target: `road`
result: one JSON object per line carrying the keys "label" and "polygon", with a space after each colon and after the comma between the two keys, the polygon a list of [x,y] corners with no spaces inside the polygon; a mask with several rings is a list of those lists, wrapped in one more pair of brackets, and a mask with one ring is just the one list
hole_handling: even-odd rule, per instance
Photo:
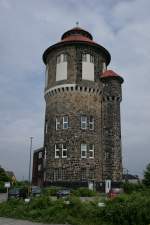
{"label": "road", "polygon": [[[50,225],[49,224],[35,223],[23,220],[19,220],[13,219],[4,218],[0,217],[0,225]],[[52,224],[51,225],[53,225],[54,225],[54,224]],[[58,224],[55,224],[56,225],[58,225]],[[63,224],[59,224],[60,225],[61,225]]]}

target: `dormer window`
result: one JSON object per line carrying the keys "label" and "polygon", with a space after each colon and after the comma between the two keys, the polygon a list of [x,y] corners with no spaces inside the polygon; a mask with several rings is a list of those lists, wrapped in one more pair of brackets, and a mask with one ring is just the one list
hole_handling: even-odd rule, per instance
{"label": "dormer window", "polygon": [[57,56],[57,60],[55,61],[57,61],[56,68],[56,81],[66,80],[67,78],[67,54],[61,54]]}
{"label": "dormer window", "polygon": [[94,56],[89,54],[83,54],[82,57],[82,78],[83,80],[87,80],[94,81]]}

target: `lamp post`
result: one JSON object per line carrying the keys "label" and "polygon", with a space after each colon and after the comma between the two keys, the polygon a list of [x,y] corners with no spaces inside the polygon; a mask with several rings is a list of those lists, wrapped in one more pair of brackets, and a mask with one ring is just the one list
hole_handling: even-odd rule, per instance
{"label": "lamp post", "polygon": [[29,179],[28,177],[29,181],[29,184],[28,195],[30,195],[30,191],[31,181],[31,164],[32,150],[32,143],[33,137],[30,137],[30,152],[29,165]]}

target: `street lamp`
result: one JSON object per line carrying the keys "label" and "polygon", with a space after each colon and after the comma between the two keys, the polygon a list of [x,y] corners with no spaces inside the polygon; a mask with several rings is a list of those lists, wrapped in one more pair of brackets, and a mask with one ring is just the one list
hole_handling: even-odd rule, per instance
{"label": "street lamp", "polygon": [[33,137],[30,137],[30,152],[29,165],[29,179],[28,177],[29,181],[29,187],[28,194],[30,194],[31,178],[31,165],[32,151],[32,143]]}

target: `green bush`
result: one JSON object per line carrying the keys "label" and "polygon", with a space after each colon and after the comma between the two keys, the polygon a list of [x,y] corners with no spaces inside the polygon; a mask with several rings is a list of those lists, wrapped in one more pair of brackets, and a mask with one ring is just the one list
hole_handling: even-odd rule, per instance
{"label": "green bush", "polygon": [[88,189],[89,188],[80,187],[82,188],[79,188],[73,191],[72,194],[79,197],[91,197],[96,195],[96,192]]}
{"label": "green bush", "polygon": [[58,187],[49,187],[44,189],[43,190],[43,194],[46,195],[52,196],[56,196],[57,192],[62,188]]}
{"label": "green bush", "polygon": [[36,198],[31,199],[30,203],[26,203],[22,200],[12,200],[0,204],[0,216],[11,217],[13,218],[24,219],[46,223],[59,223],[63,224],[68,223],[74,225],[78,224],[79,225],[146,225],[150,224],[150,192],[148,189],[139,192],[135,192],[130,194],[124,194],[112,200],[107,200],[105,207],[98,207],[97,202],[81,202],[79,197],[73,196],[69,197],[69,204],[67,204],[65,200],[61,199],[54,201],[50,200],[49,196],[43,196]]}
{"label": "green bush", "polygon": [[130,183],[128,182],[126,182],[122,184],[122,187],[125,193],[130,194],[131,194],[131,193],[136,191],[137,192],[141,191],[145,189],[144,185],[140,183],[136,184]]}
{"label": "green bush", "polygon": [[111,201],[108,201],[103,215],[104,216],[103,219],[104,219],[112,224],[117,225],[142,225],[149,224],[150,222],[150,217],[149,213],[150,209],[150,197],[148,198],[144,196],[143,195],[143,194],[139,192],[140,193],[134,193],[127,196],[128,195],[123,195]]}

